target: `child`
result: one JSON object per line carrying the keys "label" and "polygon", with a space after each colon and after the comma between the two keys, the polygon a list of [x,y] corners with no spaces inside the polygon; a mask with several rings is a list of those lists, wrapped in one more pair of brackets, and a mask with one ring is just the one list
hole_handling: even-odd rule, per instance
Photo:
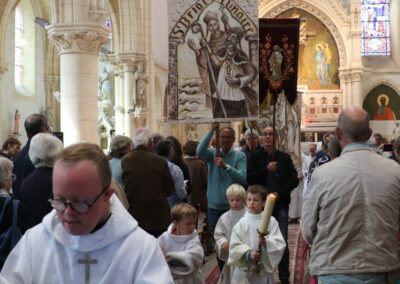
{"label": "child", "polygon": [[[233,227],[244,215],[245,213],[244,205],[246,200],[246,191],[241,185],[237,184],[233,184],[228,187],[226,194],[230,206],[230,210],[223,214],[219,219],[215,228],[214,236],[218,258],[225,262],[228,260],[229,252],[229,242],[231,235]],[[232,270],[229,266],[225,265],[222,271],[219,283],[230,283],[231,274],[231,270]]]}
{"label": "child", "polygon": [[170,267],[172,275],[174,279],[174,283],[205,283],[204,277],[200,269],[202,265],[204,257],[204,253],[197,231],[195,230],[197,218],[197,210],[192,206],[186,203],[182,203],[172,207],[171,212],[172,222],[167,231],[162,234],[158,239],[158,242],[163,252]]}
{"label": "child", "polygon": [[[229,254],[228,265],[235,267],[233,272],[232,283],[263,283],[274,284],[273,271],[277,266],[281,259],[286,245],[279,228],[278,223],[274,217],[271,217],[268,229],[269,233],[265,238],[260,238],[257,229],[259,228],[263,209],[267,195],[265,187],[258,185],[253,185],[248,188],[247,197],[247,210],[244,217],[234,226],[229,247]],[[260,272],[254,272],[253,268],[255,264],[259,264]],[[258,251],[261,240],[261,253]]]}

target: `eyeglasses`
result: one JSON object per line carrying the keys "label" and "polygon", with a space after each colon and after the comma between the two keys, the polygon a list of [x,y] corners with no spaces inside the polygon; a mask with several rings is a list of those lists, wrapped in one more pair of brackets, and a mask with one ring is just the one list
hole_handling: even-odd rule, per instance
{"label": "eyeglasses", "polygon": [[52,207],[58,211],[64,212],[68,206],[78,213],[84,213],[88,212],[90,208],[100,197],[108,188],[108,186],[101,191],[99,195],[97,195],[95,199],[91,202],[84,202],[86,201],[78,202],[68,202],[63,199],[55,199],[51,198],[48,200]]}
{"label": "eyeglasses", "polygon": [[12,180],[14,183],[17,178],[15,174],[11,174],[11,177],[6,180]]}

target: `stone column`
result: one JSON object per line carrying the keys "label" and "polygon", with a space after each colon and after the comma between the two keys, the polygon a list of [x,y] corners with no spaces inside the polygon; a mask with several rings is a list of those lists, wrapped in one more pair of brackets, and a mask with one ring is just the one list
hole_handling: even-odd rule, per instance
{"label": "stone column", "polygon": [[134,87],[135,87],[133,78],[134,66],[132,61],[129,61],[124,63],[124,91],[123,95],[124,109],[124,130],[123,132],[125,136],[132,137],[133,135],[133,121],[132,117],[133,109],[133,101],[132,99]]}
{"label": "stone column", "polygon": [[347,75],[345,71],[341,70],[339,72],[340,83],[343,94],[341,104],[342,102],[342,108],[345,108],[348,104],[348,96],[347,83],[348,85]]}
{"label": "stone column", "polygon": [[8,68],[7,67],[7,63],[2,59],[0,59],[0,78],[1,80],[1,76],[6,72],[7,72]]}
{"label": "stone column", "polygon": [[96,23],[86,23],[84,24],[56,24],[52,25],[47,28],[50,41],[58,47],[60,54],[61,98],[61,129],[64,133],[64,142],[65,146],[75,143],[84,141],[99,144],[98,117],[98,99],[97,95],[98,79],[98,54],[101,45],[106,43],[108,30]]}
{"label": "stone column", "polygon": [[354,72],[352,75],[352,105],[358,107],[362,108],[362,103],[363,101],[361,89],[361,72]]}
{"label": "stone column", "polygon": [[124,111],[125,113],[124,102],[123,92],[124,90],[124,73],[122,72],[122,68],[121,64],[116,63],[115,82],[115,108],[114,106],[115,112],[115,126],[116,134],[122,135],[124,132]]}

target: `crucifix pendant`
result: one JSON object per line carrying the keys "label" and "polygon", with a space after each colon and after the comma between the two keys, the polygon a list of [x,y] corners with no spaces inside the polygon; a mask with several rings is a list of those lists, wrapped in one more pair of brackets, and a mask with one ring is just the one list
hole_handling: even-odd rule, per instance
{"label": "crucifix pendant", "polygon": [[97,264],[97,260],[95,259],[91,259],[89,254],[87,254],[84,259],[78,259],[78,263],[80,264],[84,264],[85,266],[85,282],[86,284],[90,283],[90,265],[95,264]]}

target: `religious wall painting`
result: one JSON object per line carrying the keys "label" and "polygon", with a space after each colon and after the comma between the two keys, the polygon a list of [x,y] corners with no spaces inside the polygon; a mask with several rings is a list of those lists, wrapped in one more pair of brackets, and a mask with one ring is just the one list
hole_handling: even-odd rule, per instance
{"label": "religious wall painting", "polygon": [[293,8],[295,9],[290,9],[279,15],[278,18],[301,18],[300,33],[299,66],[298,75],[298,85],[307,85],[309,90],[333,90],[340,89],[340,85],[338,73],[339,63],[339,53],[334,38],[328,29],[321,21],[311,14],[301,9]]}
{"label": "religious wall painting", "polygon": [[392,88],[384,84],[383,84],[376,87],[369,92],[365,99],[363,103],[363,108],[367,111],[369,115],[372,120],[400,120],[400,95]]}
{"label": "religious wall painting", "polygon": [[184,1],[185,5],[190,4],[187,9],[183,9],[176,0],[169,0],[169,20],[170,24],[169,51],[168,114],[168,119],[186,122],[223,121],[229,121],[233,119],[254,118],[258,116],[258,1],[250,0],[243,1],[221,0]]}

